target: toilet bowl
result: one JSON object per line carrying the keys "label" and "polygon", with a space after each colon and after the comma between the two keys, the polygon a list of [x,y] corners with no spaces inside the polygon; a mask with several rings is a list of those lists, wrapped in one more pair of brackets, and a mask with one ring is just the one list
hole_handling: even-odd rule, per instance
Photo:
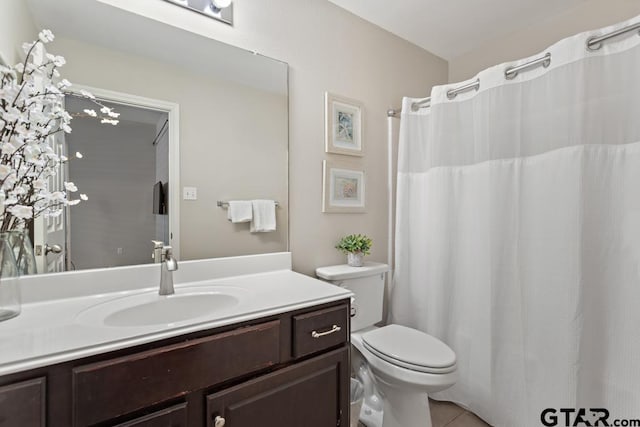
{"label": "toilet bowl", "polygon": [[[416,330],[398,325],[389,325],[381,328],[373,328],[351,334],[352,352],[352,366],[358,378],[367,372],[373,382],[374,402],[381,402],[373,405],[368,404],[371,399],[365,399],[360,418],[369,427],[431,427],[431,420],[427,394],[443,390],[453,385],[457,379],[457,368],[454,353],[443,343],[428,335]],[[415,354],[402,353],[403,348],[393,344],[398,341],[411,337],[411,341],[405,341],[409,350],[415,349]],[[419,357],[418,352],[426,347],[429,351]],[[373,345],[371,336],[379,335]]]}
{"label": "toilet bowl", "polygon": [[436,338],[420,331],[401,325],[373,326],[382,319],[382,305],[384,294],[384,274],[389,268],[384,264],[366,262],[364,267],[352,267],[344,265],[318,268],[316,272],[317,276],[334,284],[351,290],[355,296],[352,302],[351,335],[352,353],[351,357],[353,374],[364,384],[364,400],[359,419],[369,427],[432,427],[427,394],[443,390],[453,385],[458,377],[455,353],[444,343]]}

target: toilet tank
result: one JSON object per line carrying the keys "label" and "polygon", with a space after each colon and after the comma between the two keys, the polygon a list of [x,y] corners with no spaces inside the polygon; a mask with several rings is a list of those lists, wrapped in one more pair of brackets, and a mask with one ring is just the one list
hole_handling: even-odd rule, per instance
{"label": "toilet tank", "polygon": [[316,268],[317,277],[333,284],[347,289],[354,293],[355,297],[352,303],[351,331],[357,331],[374,325],[382,320],[385,283],[385,275],[389,269],[388,265],[374,262],[365,262],[362,267],[352,267],[345,264]]}

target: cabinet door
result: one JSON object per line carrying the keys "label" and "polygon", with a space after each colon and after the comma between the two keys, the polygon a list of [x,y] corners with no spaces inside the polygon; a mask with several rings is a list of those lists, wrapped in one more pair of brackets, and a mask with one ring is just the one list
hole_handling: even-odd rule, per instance
{"label": "cabinet door", "polygon": [[207,426],[215,427],[216,418],[224,418],[226,427],[324,427],[348,425],[349,383],[348,347],[339,349],[208,396],[207,401]]}
{"label": "cabinet door", "polygon": [[7,385],[0,387],[0,427],[38,427],[45,426],[45,397],[46,381],[44,377],[31,380]]}

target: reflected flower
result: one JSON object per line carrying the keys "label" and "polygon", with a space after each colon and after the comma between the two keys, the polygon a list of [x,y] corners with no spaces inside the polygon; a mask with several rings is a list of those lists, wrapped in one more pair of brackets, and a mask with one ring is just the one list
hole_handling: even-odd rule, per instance
{"label": "reflected flower", "polygon": [[47,29],[43,29],[39,34],[39,40],[43,43],[47,43],[52,42],[55,38],[55,37],[51,30]]}
{"label": "reflected flower", "polygon": [[[55,152],[51,136],[61,132],[70,133],[72,116],[65,110],[63,91],[72,85],[69,80],[60,78],[59,68],[66,64],[65,57],[47,53],[43,45],[54,40],[54,34],[49,30],[42,30],[37,41],[23,44],[26,55],[25,62],[12,66],[0,66],[0,111],[2,115],[0,122],[0,230],[17,230],[27,228],[38,215],[55,216],[62,214],[61,206],[74,205],[89,198],[84,194],[72,201],[66,197],[79,189],[73,182],[63,182],[63,191],[48,186],[50,182],[60,182],[55,178],[61,171],[59,167],[69,159]],[[80,90],[78,95],[90,101],[101,109],[103,116],[90,107],[84,110],[87,115],[112,125],[117,125],[119,114],[104,105],[86,90]],[[76,152],[74,158],[83,158],[82,153]],[[46,61],[37,61],[35,56],[44,57]]]}

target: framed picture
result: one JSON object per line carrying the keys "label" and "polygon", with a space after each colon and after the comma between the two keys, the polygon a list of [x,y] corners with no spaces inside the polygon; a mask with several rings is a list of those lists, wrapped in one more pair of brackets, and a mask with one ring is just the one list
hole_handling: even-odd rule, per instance
{"label": "framed picture", "polygon": [[364,152],[362,133],[363,125],[363,106],[360,102],[325,92],[325,149],[327,153],[332,153],[356,156],[362,156]]}
{"label": "framed picture", "polygon": [[322,212],[327,213],[361,213],[365,212],[365,172],[349,162],[344,162],[323,160],[323,207]]}

